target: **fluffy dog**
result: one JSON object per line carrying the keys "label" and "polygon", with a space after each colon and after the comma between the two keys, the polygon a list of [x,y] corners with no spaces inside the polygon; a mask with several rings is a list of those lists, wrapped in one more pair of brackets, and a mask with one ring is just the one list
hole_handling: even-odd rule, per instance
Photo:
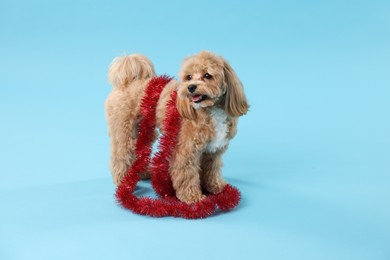
{"label": "fluffy dog", "polygon": [[[222,155],[227,149],[229,141],[236,135],[238,118],[246,113],[249,107],[241,82],[232,68],[225,59],[210,52],[204,51],[184,60],[179,73],[179,81],[171,80],[164,89],[157,104],[156,113],[157,126],[160,132],[164,133],[163,125],[167,104],[173,91],[177,91],[176,107],[182,118],[181,128],[176,146],[170,160],[170,174],[174,190],[178,199],[189,204],[203,199],[202,188],[213,194],[220,193],[226,184],[221,175]],[[105,103],[106,115],[111,144],[111,159],[110,166],[114,183],[118,186],[135,159],[135,147],[141,118],[140,111],[140,103],[144,96],[144,91],[149,81],[155,76],[154,67],[147,57],[137,54],[115,58],[110,67],[108,76],[113,88]],[[155,140],[158,135],[154,128],[146,131],[155,131]],[[150,177],[148,173],[143,173],[144,178]]]}

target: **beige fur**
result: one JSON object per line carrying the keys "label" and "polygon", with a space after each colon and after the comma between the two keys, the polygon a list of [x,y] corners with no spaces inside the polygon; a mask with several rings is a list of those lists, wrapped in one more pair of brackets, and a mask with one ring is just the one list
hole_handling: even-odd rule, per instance
{"label": "beige fur", "polygon": [[[202,188],[212,193],[219,193],[226,184],[221,175],[222,162],[221,158],[228,145],[228,141],[234,137],[237,131],[237,125],[238,117],[246,113],[249,108],[242,85],[236,74],[229,64],[221,57],[209,52],[204,51],[198,54],[188,58],[183,63],[179,74],[181,83],[174,80],[170,81],[163,91],[158,102],[156,115],[158,128],[163,132],[162,123],[165,117],[166,106],[173,90],[178,90],[177,108],[183,119],[176,147],[170,161],[170,172],[173,186],[179,199],[187,203],[192,203],[203,199]],[[105,106],[109,132],[111,139],[111,170],[114,182],[118,186],[134,159],[134,152],[140,117],[139,112],[140,102],[143,97],[145,88],[151,78],[155,75],[152,63],[144,56],[137,54],[116,58],[109,69],[109,79],[114,88],[106,100]],[[191,92],[188,87],[193,85],[197,88]],[[144,173],[144,177],[148,177],[148,173]]]}

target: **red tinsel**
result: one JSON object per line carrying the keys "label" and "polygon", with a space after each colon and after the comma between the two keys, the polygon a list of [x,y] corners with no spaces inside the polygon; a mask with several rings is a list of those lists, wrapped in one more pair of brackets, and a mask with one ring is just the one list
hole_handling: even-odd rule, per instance
{"label": "red tinsel", "polygon": [[[181,124],[181,118],[176,108],[177,91],[173,92],[170,100],[167,105],[166,118],[163,124],[165,134],[160,138],[158,151],[151,161],[151,155],[154,130],[156,127],[156,107],[161,93],[166,85],[173,78],[166,76],[160,76],[152,79],[146,88],[144,97],[142,101],[140,110],[142,117],[139,127],[138,137],[135,150],[136,158],[129,170],[116,191],[116,197],[119,204],[135,213],[157,217],[171,216],[176,217],[181,217],[189,219],[204,218],[211,215],[218,209],[222,211],[227,211],[237,206],[240,200],[240,193],[237,188],[230,185],[226,185],[220,194],[209,195],[204,199],[198,202],[191,204],[187,204],[178,200],[175,195],[169,172],[169,159],[176,144]],[[149,164],[152,177],[152,185],[155,191],[160,197],[156,199],[145,197],[139,197],[135,196],[134,191],[137,184],[140,179],[139,174],[147,171]]]}

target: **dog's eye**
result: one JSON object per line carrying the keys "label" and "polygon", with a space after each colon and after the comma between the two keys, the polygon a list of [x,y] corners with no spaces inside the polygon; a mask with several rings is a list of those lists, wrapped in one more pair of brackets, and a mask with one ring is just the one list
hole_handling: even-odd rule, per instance
{"label": "dog's eye", "polygon": [[210,73],[205,73],[204,76],[204,78],[208,79],[212,79],[212,75],[208,74]]}
{"label": "dog's eye", "polygon": [[186,78],[188,81],[192,79],[192,76],[191,75],[187,75]]}

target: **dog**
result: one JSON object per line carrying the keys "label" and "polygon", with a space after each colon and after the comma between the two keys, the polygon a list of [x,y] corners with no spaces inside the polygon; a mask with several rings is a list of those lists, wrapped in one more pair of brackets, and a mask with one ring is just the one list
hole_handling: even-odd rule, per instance
{"label": "dog", "polygon": [[[202,190],[212,194],[220,193],[227,183],[221,176],[222,156],[228,146],[230,140],[236,135],[238,118],[248,112],[249,106],[242,84],[235,72],[225,59],[211,52],[203,51],[198,54],[186,58],[182,64],[179,74],[179,81],[171,79],[163,90],[159,98],[156,109],[156,125],[160,133],[164,133],[163,122],[166,116],[167,103],[170,99],[172,92],[177,91],[176,107],[182,119],[178,140],[172,155],[169,159],[169,170],[172,183],[176,196],[179,200],[188,204],[200,201],[205,197]],[[115,185],[119,185],[136,158],[135,149],[138,134],[140,130],[154,131],[154,141],[158,136],[157,129],[139,129],[141,100],[145,98],[144,91],[150,80],[156,76],[153,64],[147,57],[139,54],[116,57],[109,68],[108,78],[113,87],[105,102],[105,109],[111,148],[110,168]],[[142,173],[142,178],[150,178],[150,172]]]}

